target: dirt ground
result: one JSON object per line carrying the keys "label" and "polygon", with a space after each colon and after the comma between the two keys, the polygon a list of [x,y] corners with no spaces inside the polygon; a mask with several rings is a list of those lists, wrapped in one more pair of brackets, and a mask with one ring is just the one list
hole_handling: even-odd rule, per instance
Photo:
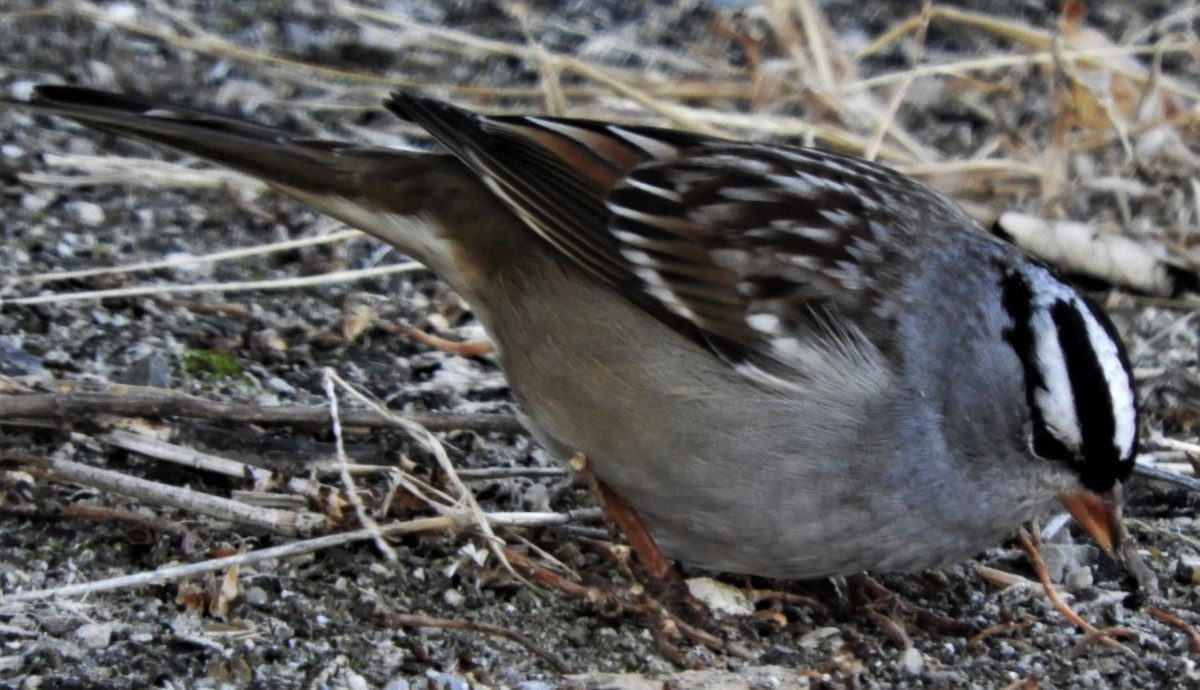
{"label": "dirt ground", "polygon": [[[573,593],[521,580],[502,568],[476,530],[443,530],[356,541],[228,569],[77,596],[17,601],[16,595],[296,543],[302,538],[263,525],[150,500],[135,477],[217,498],[264,501],[287,514],[317,514],[336,531],[355,527],[343,479],[326,469],[337,448],[329,424],[273,424],[238,413],[164,416],[107,406],[86,412],[2,417],[3,491],[0,561],[0,686],[18,688],[195,687],[316,688],[1099,688],[1200,687],[1200,600],[1200,528],[1194,491],[1138,478],[1127,488],[1130,531],[1162,591],[1154,597],[1072,528],[1059,531],[1043,549],[1064,597],[1094,626],[1116,628],[1121,650],[1102,646],[1066,622],[1028,582],[1034,572],[1012,542],[942,572],[879,578],[907,601],[986,633],[926,631],[901,610],[882,608],[883,626],[861,613],[837,583],[790,583],[714,575],[730,585],[788,593],[718,623],[719,649],[669,635],[636,594],[586,488],[512,425],[513,404],[492,355],[461,356],[426,346],[396,331],[408,325],[457,342],[483,337],[466,304],[423,269],[289,289],[189,290],[186,285],[312,277],[406,262],[364,236],[211,262],[53,279],[32,276],[185,257],[331,233],[337,225],[285,199],[179,156],[0,107],[1,270],[0,379],[6,395],[64,389],[113,392],[110,384],[154,386],[212,401],[278,408],[326,404],[325,367],[398,412],[469,415],[438,435],[484,511],[571,515],[566,524],[498,531],[509,547],[578,584]],[[488,2],[15,2],[0,3],[0,77],[7,97],[23,97],[35,82],[63,82],[137,93],[234,113],[299,132],[389,145],[425,142],[375,105],[392,87],[416,88],[485,110],[568,114],[717,130],[734,137],[866,150],[952,194],[986,225],[1008,210],[1085,222],[1173,260],[1184,278],[1200,261],[1200,156],[1196,148],[1198,8],[1173,2],[1097,3],[1073,23],[1051,2],[986,3],[988,22],[958,3],[869,52],[870,43],[921,12],[921,2],[568,1]],[[1130,345],[1142,404],[1143,460],[1186,470],[1195,450],[1200,394],[1195,295],[1148,295],[1093,279],[1086,282]],[[451,491],[430,452],[401,430],[349,426],[344,446],[355,464],[397,466]],[[118,429],[272,470],[266,479],[169,464],[118,443]],[[434,516],[392,473],[363,471],[354,478],[359,498],[383,523]],[[109,489],[43,469],[54,460],[110,471],[120,485]],[[71,292],[146,286],[158,292],[71,300]],[[1079,45],[1103,55],[1089,63],[1066,56]]]}

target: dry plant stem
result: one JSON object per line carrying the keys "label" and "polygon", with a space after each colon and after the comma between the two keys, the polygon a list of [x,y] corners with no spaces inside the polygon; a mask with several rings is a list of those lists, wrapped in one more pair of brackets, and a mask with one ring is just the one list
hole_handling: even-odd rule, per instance
{"label": "dry plant stem", "polygon": [[[324,536],[237,555],[98,581],[65,586],[50,589],[16,593],[0,596],[0,607],[18,602],[87,595],[182,579],[187,577],[260,562],[307,554],[374,538],[377,533],[367,530],[360,530]],[[388,536],[426,532],[468,529],[475,526],[474,516],[459,513],[384,525],[379,529],[379,533]],[[565,524],[568,516],[552,513],[493,513],[484,515],[492,526],[539,526]]]}
{"label": "dry plant stem", "polygon": [[1034,621],[1024,621],[1020,622],[1001,623],[991,626],[981,631],[969,639],[967,645],[969,647],[973,647],[978,645],[987,639],[995,635],[1023,630],[1033,625]]}
{"label": "dry plant stem", "polygon": [[[946,19],[952,22],[974,27],[1033,47],[1045,49],[1050,45],[1051,35],[1048,31],[1032,28],[1026,25],[1000,19],[982,13],[978,13],[947,7],[935,7],[932,12],[932,18]],[[882,50],[904,34],[917,29],[928,20],[924,11],[922,13],[906,19],[884,33],[866,47],[860,50],[856,58],[862,59]]]}
{"label": "dry plant stem", "polygon": [[675,126],[710,136],[721,137],[728,135],[719,128],[711,126],[691,116],[687,108],[660,100],[651,94],[615,77],[608,71],[569,57],[562,57],[563,65],[619,95],[636,101],[647,109],[670,119]]}
{"label": "dry plant stem", "polygon": [[68,519],[84,519],[99,522],[118,522],[142,528],[158,533],[169,534],[173,536],[183,536],[189,533],[188,529],[177,522],[161,516],[146,515],[129,510],[100,506],[76,504],[69,504],[61,508],[57,517]]}
{"label": "dry plant stem", "polygon": [[43,470],[51,480],[75,483],[126,496],[143,502],[175,508],[229,522],[265,529],[287,536],[301,536],[313,534],[325,525],[324,516],[313,513],[271,510],[243,504],[232,500],[155,482],[71,461],[0,450],[0,460],[17,462]]}
{"label": "dry plant stem", "polygon": [[1175,628],[1183,632],[1189,639],[1194,653],[1200,654],[1200,633],[1194,626],[1180,618],[1168,612],[1153,606],[1148,606],[1144,609],[1147,614],[1165,624]]}
{"label": "dry plant stem", "polygon": [[602,591],[573,581],[538,564],[524,555],[505,546],[504,551],[506,559],[515,567],[519,569],[531,580],[553,588],[586,602],[600,609],[614,609],[619,608],[619,604],[612,595]]}
{"label": "dry plant stem", "polygon": [[[216,402],[178,392],[148,387],[56,381],[48,384],[58,392],[0,396],[0,419],[10,424],[19,418],[38,420],[92,422],[99,414],[144,417],[182,417],[245,424],[323,428],[328,426],[328,410],[324,406],[266,407],[260,405]],[[448,415],[429,413],[406,414],[401,417],[369,410],[355,410],[342,413],[342,427],[403,428],[405,419],[434,431],[467,430],[483,433],[521,433],[525,430],[514,415]]]}
{"label": "dry plant stem", "polygon": [[490,341],[455,342],[429,333],[421,329],[412,326],[396,324],[384,328],[389,332],[403,335],[418,343],[434,349],[466,357],[481,356],[492,352],[495,348]]}
{"label": "dry plant stem", "polygon": [[275,478],[272,472],[243,463],[166,442],[150,436],[117,429],[102,437],[101,440],[121,448],[147,456],[203,471],[211,472],[225,476],[250,479],[256,487],[264,487],[272,483]]}
{"label": "dry plant stem", "polygon": [[1075,64],[1063,58],[1064,47],[1061,41],[1055,39],[1053,43],[1054,65],[1069,82],[1072,87],[1090,96],[1091,103],[1101,111],[1112,128],[1123,148],[1127,164],[1133,160],[1134,154],[1132,145],[1129,140],[1127,128],[1122,119],[1113,109],[1108,99],[1101,96],[1094,88],[1090,86],[1076,68]]}
{"label": "dry plant stem", "polygon": [[254,291],[290,289],[345,283],[364,279],[423,270],[424,265],[414,262],[403,263],[362,269],[331,272],[308,276],[267,280],[185,284],[154,284],[106,290],[95,290],[4,299],[0,304],[15,305],[29,305],[83,301],[120,297],[155,296],[180,293]]}
{"label": "dry plant stem", "polygon": [[[136,272],[144,272],[175,268],[187,267],[293,250],[310,246],[335,243],[339,241],[363,237],[363,232],[356,230],[342,230],[326,234],[206,254],[114,266],[73,271],[64,271],[17,276],[10,278],[11,284],[42,284],[50,282],[66,281],[111,274],[127,275]],[[126,187],[137,177],[124,173],[114,182]],[[105,161],[121,161],[126,159],[105,156]],[[131,159],[131,162],[142,165],[148,162],[141,159]]]}
{"label": "dry plant stem", "polygon": [[[909,72],[907,78],[897,87],[877,128],[863,154],[863,158],[870,161],[874,161],[878,155],[884,139],[893,123],[899,108],[916,78],[915,68]],[[922,21],[917,29],[914,39],[916,54],[913,59],[914,68],[919,64],[924,55],[925,40],[930,19],[932,15],[932,8],[930,0],[926,0],[923,6],[921,16]]]}
{"label": "dry plant stem", "polygon": [[966,636],[976,633],[977,626],[938,614],[913,604],[892,592],[865,573],[847,577],[847,583],[852,596],[869,617],[905,649],[912,644],[909,638],[897,621],[886,615],[887,621],[882,621],[872,614],[878,607],[889,606],[907,617],[919,628],[926,631],[957,636]]}
{"label": "dry plant stem", "polygon": [[1044,563],[1028,532],[1023,527],[1018,534],[1018,542],[1026,553],[1047,597],[1056,610],[1069,622],[1082,630],[1089,636],[1095,636],[1095,640],[1107,647],[1117,650],[1129,655],[1133,655],[1132,651],[1115,640],[1106,632],[1100,630],[1086,621],[1072,610],[1059,596],[1050,579]]}
{"label": "dry plant stem", "polygon": [[829,608],[812,597],[775,590],[756,589],[752,587],[745,587],[743,590],[752,603],[757,604],[764,601],[775,601],[787,603],[814,611],[818,613],[829,614]]}
{"label": "dry plant stem", "polygon": [[998,588],[1005,589],[1016,587],[1023,587],[1033,594],[1040,596],[1045,596],[1045,591],[1042,585],[1017,574],[982,565],[976,565],[973,570],[986,582]]}
{"label": "dry plant stem", "polygon": [[[1086,635],[1077,643],[1070,650],[1066,656],[1070,659],[1076,659],[1090,646],[1095,643],[1115,637],[1128,638],[1135,638],[1137,635],[1133,631],[1124,629],[1110,629],[1101,630],[1098,629],[1093,632]],[[1132,650],[1129,655],[1133,655]]]}
{"label": "dry plant stem", "polygon": [[356,516],[363,528],[373,533],[376,547],[387,561],[394,563],[398,560],[396,553],[379,532],[379,525],[370,514],[362,500],[348,467],[339,415],[339,402],[334,386],[334,377],[331,369],[325,369],[322,381],[325,394],[328,401],[330,420],[334,436],[340,478],[344,487],[346,497],[354,508]]}
{"label": "dry plant stem", "polygon": [[1001,690],[1039,690],[1040,682],[1037,676],[1030,676],[1030,677],[1019,679],[1003,687]]}
{"label": "dry plant stem", "polygon": [[1193,477],[1186,476],[1174,471],[1161,469],[1157,467],[1139,465],[1135,467],[1135,473],[1147,478],[1165,482],[1180,486],[1189,490],[1200,493],[1200,479]]}
{"label": "dry plant stem", "polygon": [[302,510],[306,508],[309,502],[309,498],[318,499],[314,491],[301,495],[276,493],[278,492],[231,490],[231,497],[238,502],[256,506],[287,510]]}
{"label": "dry plant stem", "polygon": [[625,610],[645,616],[649,616],[663,624],[665,628],[651,631],[653,635],[669,634],[673,631],[683,635],[702,645],[718,651],[725,649],[724,642],[719,638],[681,620],[666,608],[642,592],[636,595],[627,590],[618,595],[572,581],[538,564],[523,554],[505,548],[505,557],[531,580],[554,588],[587,603],[600,610]]}
{"label": "dry plant stem", "polygon": [[[1055,36],[1053,32],[977,13],[946,7],[933,7],[933,19],[945,19],[977,28],[1024,45],[1039,52],[1006,54],[994,57],[985,57],[927,66],[920,70],[921,77],[936,74],[955,75],[972,72],[992,71],[1024,64],[1050,64],[1056,59],[1070,59],[1086,67],[1105,69],[1129,79],[1140,86],[1152,78],[1143,71],[1112,58],[1140,55],[1155,55],[1167,52],[1189,52],[1194,49],[1194,42],[1184,41],[1163,42],[1154,46],[1138,45],[1137,39],[1129,40],[1127,45],[1104,48],[1088,48],[1080,49],[1070,46],[1056,58],[1051,51]],[[904,34],[917,29],[923,20],[922,15],[915,15],[886,32],[857,54],[857,59],[861,59],[879,51]],[[870,88],[902,80],[903,74],[894,72],[844,85],[846,90]],[[1200,95],[1173,80],[1163,82],[1164,90],[1193,100]]]}
{"label": "dry plant stem", "polygon": [[[457,494],[457,499],[465,505],[471,514],[475,515],[476,523],[490,550],[511,574],[519,577],[504,557],[503,548],[504,543],[493,531],[474,495],[459,477],[442,444],[428,429],[410,420],[394,415],[381,404],[367,397],[337,375],[332,369],[326,368],[324,375],[331,383],[335,383],[352,397],[380,414],[388,416],[429,452],[433,455],[446,478]],[[435,509],[446,510],[443,506],[434,505]]]}
{"label": "dry plant stem", "polygon": [[509,640],[522,646],[551,665],[560,673],[573,673],[572,669],[562,660],[549,651],[537,644],[530,638],[513,630],[488,623],[438,618],[416,615],[388,612],[381,615],[382,622],[393,627],[426,627],[477,632]]}
{"label": "dry plant stem", "polygon": [[890,638],[902,651],[912,647],[911,639],[901,624],[888,615],[877,610],[876,606],[899,606],[899,600],[895,595],[866,574],[860,574],[847,577],[847,585],[850,591],[851,599],[865,616]]}
{"label": "dry plant stem", "polygon": [[868,604],[860,608],[864,615],[890,638],[896,646],[903,650],[909,650],[913,645],[909,636],[901,624],[889,616],[872,608],[872,604]]}

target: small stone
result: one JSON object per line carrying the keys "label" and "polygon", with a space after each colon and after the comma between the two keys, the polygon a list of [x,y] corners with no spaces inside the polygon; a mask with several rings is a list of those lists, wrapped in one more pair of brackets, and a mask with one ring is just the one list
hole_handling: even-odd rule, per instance
{"label": "small stone", "polygon": [[740,589],[728,585],[707,577],[687,579],[686,584],[690,594],[708,606],[716,618],[751,615],[754,611],[754,606]]}
{"label": "small stone", "polygon": [[428,686],[431,690],[470,690],[470,683],[460,676],[432,671],[428,671],[427,675],[429,683]]}
{"label": "small stone", "polygon": [[805,634],[798,642],[798,646],[808,649],[816,649],[825,640],[830,638],[837,639],[841,639],[841,630],[835,627],[825,627],[815,629]]}
{"label": "small stone", "polygon": [[33,96],[34,88],[37,86],[38,82],[26,79],[20,79],[8,84],[9,95],[13,98],[20,100],[28,100]]}
{"label": "small stone", "polygon": [[490,553],[488,550],[480,548],[471,542],[467,541],[459,550],[459,553],[469,558],[478,566],[482,567],[485,565]]}
{"label": "small stone", "polygon": [[341,679],[345,687],[349,690],[369,690],[370,686],[364,677],[348,669],[343,668]]}
{"label": "small stone", "polygon": [[0,339],[0,374],[7,376],[36,376],[43,377],[50,376],[37,357],[6,341]]}
{"label": "small stone", "polygon": [[902,652],[900,659],[900,665],[907,674],[915,676],[921,674],[924,669],[924,661],[922,655],[916,648],[910,647]]}
{"label": "small stone", "polygon": [[264,379],[264,384],[267,389],[281,396],[290,397],[296,395],[296,388],[286,381],[276,376],[269,376]]}
{"label": "small stone", "polygon": [[1068,591],[1078,592],[1092,587],[1094,583],[1094,578],[1092,568],[1088,566],[1082,566],[1068,571],[1064,579],[1064,584]]}
{"label": "small stone", "polygon": [[1061,583],[1066,573],[1080,567],[1093,565],[1098,561],[1099,551],[1096,547],[1085,544],[1053,543],[1043,543],[1039,552],[1052,582]]}
{"label": "small stone", "polygon": [[270,599],[266,591],[260,587],[250,587],[244,591],[245,600],[248,605],[255,606],[264,606],[268,604]]}
{"label": "small stone", "polygon": [[56,198],[55,194],[47,192],[33,192],[21,195],[20,205],[23,210],[33,213],[42,211],[49,206],[52,201]]}
{"label": "small stone", "polygon": [[455,589],[449,589],[444,592],[442,596],[443,602],[448,606],[456,609],[461,607],[465,601],[465,597]]}
{"label": "small stone", "polygon": [[113,631],[113,625],[106,623],[95,623],[81,625],[75,632],[75,636],[82,646],[88,649],[105,649],[110,645]]}
{"label": "small stone", "polygon": [[133,385],[165,389],[170,387],[170,368],[165,356],[160,352],[154,351],[134,362],[127,370],[117,377],[117,382]]}
{"label": "small stone", "polygon": [[67,204],[67,210],[73,214],[78,222],[82,225],[90,227],[94,227],[103,223],[106,217],[104,210],[100,205],[92,202],[80,200],[76,200]]}
{"label": "small stone", "polygon": [[1181,555],[1176,563],[1175,572],[1175,576],[1178,581],[1182,583],[1194,585],[1200,584],[1200,556],[1187,554]]}

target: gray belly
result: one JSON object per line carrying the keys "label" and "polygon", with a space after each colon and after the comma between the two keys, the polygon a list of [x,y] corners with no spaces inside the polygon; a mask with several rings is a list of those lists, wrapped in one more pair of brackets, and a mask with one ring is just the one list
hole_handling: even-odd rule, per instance
{"label": "gray belly", "polygon": [[887,390],[856,389],[857,381],[826,383],[808,395],[765,388],[645,314],[616,324],[598,319],[602,302],[592,309],[585,289],[572,313],[521,314],[528,328],[507,328],[498,343],[507,377],[539,441],[565,460],[578,451],[587,454],[591,470],[639,513],[666,555],[713,570],[793,578],[817,577],[868,570],[907,571],[938,566],[985,549],[1053,502],[1053,493],[1035,477],[1014,476],[1004,467],[967,474],[951,470],[934,421],[924,428],[907,428],[905,444],[899,444],[889,410],[902,405],[911,419],[913,401],[892,401]]}

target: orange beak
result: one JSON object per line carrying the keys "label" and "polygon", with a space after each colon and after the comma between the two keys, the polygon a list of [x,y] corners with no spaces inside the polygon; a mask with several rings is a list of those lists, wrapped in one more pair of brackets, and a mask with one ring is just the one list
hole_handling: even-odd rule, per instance
{"label": "orange beak", "polygon": [[1100,547],[1110,554],[1119,543],[1122,531],[1120,527],[1120,508],[1115,497],[1120,495],[1119,491],[1106,492],[1102,495],[1088,489],[1060,497],[1060,501],[1069,513],[1093,538]]}

